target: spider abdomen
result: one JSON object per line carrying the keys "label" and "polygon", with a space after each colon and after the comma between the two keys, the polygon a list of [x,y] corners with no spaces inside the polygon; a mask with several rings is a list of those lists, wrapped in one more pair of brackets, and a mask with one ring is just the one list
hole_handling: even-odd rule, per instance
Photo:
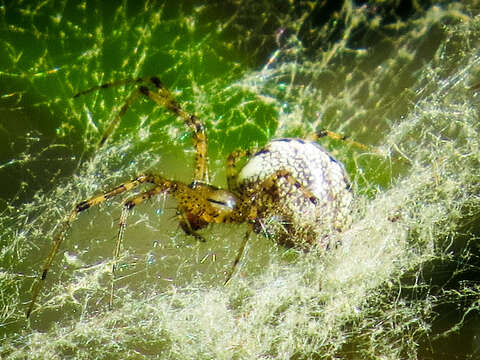
{"label": "spider abdomen", "polygon": [[284,138],[273,140],[253,156],[242,169],[237,177],[238,189],[244,201],[249,201],[257,208],[254,224],[255,231],[263,233],[281,243],[289,246],[304,247],[309,244],[320,243],[325,246],[328,233],[342,231],[349,223],[352,194],[349,181],[344,166],[322,147],[316,143],[300,139]]}

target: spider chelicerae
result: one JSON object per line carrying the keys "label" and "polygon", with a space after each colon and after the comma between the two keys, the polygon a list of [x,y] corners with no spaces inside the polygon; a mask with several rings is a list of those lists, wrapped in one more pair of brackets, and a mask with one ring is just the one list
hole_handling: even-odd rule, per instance
{"label": "spider chelicerae", "polygon": [[[40,277],[34,285],[32,299],[26,314],[29,318],[45,279],[66,232],[79,213],[143,184],[150,184],[150,188],[124,202],[115,247],[109,305],[113,304],[116,263],[127,223],[127,215],[132,208],[159,194],[171,194],[176,201],[179,225],[186,233],[204,241],[198,231],[212,223],[248,223],[249,227],[241,243],[231,271],[227,277],[225,283],[230,280],[241,257],[251,232],[261,233],[283,245],[304,248],[317,244],[327,248],[329,234],[342,231],[348,226],[352,194],[348,178],[342,163],[314,141],[323,135],[338,139],[341,135],[325,130],[316,132],[307,139],[291,138],[274,139],[260,149],[238,150],[228,155],[226,167],[228,190],[207,184],[208,163],[207,152],[207,138],[202,124],[198,117],[183,110],[163,83],[156,77],[149,77],[111,82],[77,93],[74,98],[94,91],[120,85],[134,84],[136,87],[105,131],[98,145],[103,146],[117,126],[124,114],[137,98],[143,96],[168,109],[182,120],[191,132],[195,149],[194,179],[188,184],[151,173],[142,174],[107,191],[77,204],[53,240],[53,246],[43,266]],[[239,169],[238,163],[243,158],[247,158],[245,165]],[[356,146],[365,147],[361,144],[351,141]]]}

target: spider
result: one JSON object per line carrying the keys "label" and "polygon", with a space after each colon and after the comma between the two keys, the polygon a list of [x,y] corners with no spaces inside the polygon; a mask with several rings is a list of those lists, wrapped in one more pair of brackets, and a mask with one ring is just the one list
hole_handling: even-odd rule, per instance
{"label": "spider", "polygon": [[[124,114],[137,98],[143,96],[166,108],[182,120],[191,132],[195,149],[195,161],[193,181],[188,184],[151,173],[142,174],[109,190],[77,204],[53,240],[53,246],[44,264],[39,278],[33,288],[32,299],[26,314],[27,319],[33,310],[44,281],[67,230],[79,214],[112,198],[143,184],[150,184],[150,188],[124,202],[119,224],[119,229],[115,246],[109,306],[113,305],[115,272],[121,244],[127,224],[127,215],[134,207],[159,194],[169,194],[176,200],[179,225],[185,233],[193,236],[201,241],[205,241],[198,231],[213,223],[247,223],[249,227],[242,241],[230,272],[227,276],[225,284],[231,279],[252,231],[273,239],[282,245],[306,249],[313,244],[328,248],[328,234],[344,230],[348,225],[352,192],[344,166],[314,140],[326,135],[337,139],[341,135],[325,130],[319,131],[307,139],[293,138],[282,138],[272,140],[262,148],[235,151],[228,156],[226,164],[228,189],[223,189],[207,183],[207,138],[202,124],[198,117],[183,110],[166,87],[157,77],[117,80],[75,94],[74,98],[98,90],[120,85],[134,84],[136,87],[105,131],[98,145],[104,145]],[[243,157],[248,160],[240,170],[238,164]],[[349,141],[362,148],[362,144]]]}

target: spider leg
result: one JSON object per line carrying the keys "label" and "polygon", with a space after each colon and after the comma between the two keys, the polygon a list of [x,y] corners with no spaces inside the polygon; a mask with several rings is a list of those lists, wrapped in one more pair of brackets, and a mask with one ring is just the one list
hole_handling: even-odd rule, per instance
{"label": "spider leg", "polygon": [[[280,178],[284,178],[288,183],[298,189],[312,204],[317,205],[317,197],[303,185],[295,179],[295,177],[287,170],[278,170],[260,183],[259,188],[259,192],[264,193],[269,193],[273,196],[278,194],[278,185],[277,183]],[[242,257],[251,232],[249,229],[246,234],[241,244],[236,257],[233,263],[232,268],[225,281],[224,286],[229,283],[235,272],[236,268]],[[262,220],[257,218],[257,207],[256,200],[252,199],[251,201],[243,201],[249,204],[248,217],[251,223],[257,222],[255,221]],[[243,151],[239,151],[235,152],[241,156],[250,155],[250,153]],[[229,157],[229,161],[237,157],[233,152]],[[233,164],[232,168],[234,168],[234,162],[230,162]]]}
{"label": "spider leg", "polygon": [[42,268],[41,276],[37,280],[34,286],[32,293],[32,298],[26,313],[27,320],[33,310],[37,298],[43,285],[45,279],[50,268],[52,262],[58,250],[60,245],[64,238],[65,232],[69,229],[71,224],[75,219],[78,213],[76,210],[73,210],[66,221],[62,225],[60,230],[54,238],[53,242],[53,246]]}
{"label": "spider leg", "polygon": [[79,92],[74,95],[73,98],[76,98],[90,93],[96,91],[103,89],[107,89],[111,87],[119,86],[123,85],[134,84],[144,83],[144,82],[148,81],[148,78],[131,78],[129,79],[119,80],[110,82],[95,86],[85,90]]}
{"label": "spider leg", "polygon": [[159,89],[155,92],[144,86],[140,86],[139,91],[156,103],[167,108],[176,115],[182,118],[186,126],[190,128],[192,134],[195,150],[195,158],[194,181],[207,182],[207,140],[204,128],[198,117],[183,110],[170,92],[157,77],[153,77],[149,80]]}
{"label": "spider leg", "polygon": [[105,144],[108,138],[113,132],[117,126],[121,119],[129,108],[141,94],[139,90],[134,90],[136,91],[132,92],[125,102],[124,104],[114,118],[107,127],[103,134],[101,139],[98,144],[98,149]]}
{"label": "spider leg", "polygon": [[154,196],[166,192],[170,187],[170,182],[166,181],[164,184],[157,186],[134,197],[125,202],[123,206],[122,212],[119,223],[119,228],[116,242],[113,255],[114,258],[112,266],[112,277],[110,293],[109,304],[109,308],[112,309],[113,305],[114,290],[115,274],[117,267],[117,261],[119,257],[121,246],[124,236],[125,231],[127,224],[127,217],[130,210],[134,207],[140,204]]}
{"label": "spider leg", "polygon": [[32,293],[32,299],[26,313],[26,317],[28,318],[33,310],[38,296],[46,278],[54,258],[65,236],[66,232],[77,217],[79,213],[88,209],[93,206],[98,205],[117,195],[130,190],[135,187],[145,182],[155,182],[155,175],[142,175],[130,181],[122,184],[109,191],[99,195],[94,196],[87,200],[78,203],[70,214],[68,218],[61,226],[59,232],[54,236],[52,248],[42,268],[41,274],[34,286]]}
{"label": "spider leg", "polygon": [[[177,205],[180,212],[189,212],[206,223],[218,222],[219,213],[205,194],[198,191],[181,182],[169,180],[159,175],[147,174],[139,176],[132,180],[121,184],[111,190],[78,203],[68,218],[62,225],[60,230],[54,238],[52,248],[42,268],[41,274],[34,286],[32,293],[32,299],[26,313],[27,319],[33,311],[38,296],[43,285],[54,258],[64,238],[66,232],[79,214],[93,206],[99,205],[115,196],[132,189],[144,183],[150,183],[155,184],[153,188],[125,202],[121,216],[118,236],[114,251],[115,263],[118,256],[126,225],[127,214],[130,209],[157,194],[164,192],[172,193],[177,201]],[[110,303],[113,301],[113,284],[112,286]],[[112,271],[115,272],[115,264]]]}
{"label": "spider leg", "polygon": [[367,151],[375,152],[375,150],[369,146],[351,139],[348,136],[325,129],[319,129],[314,133],[306,137],[306,138],[310,140],[315,141],[323,137],[328,137],[334,140],[340,140],[350,145],[362,150]]}
{"label": "spider leg", "polygon": [[[97,147],[99,148],[105,144],[109,136],[111,135],[123,116],[129,108],[141,94],[138,89],[131,93],[118,113],[115,117],[110,123],[107,127],[103,134],[101,139],[99,142]],[[150,79],[146,78],[136,78],[130,79],[119,80],[107,83],[90,88],[77,93],[72,97],[75,98],[88,94],[92,92],[117,86],[132,84],[138,84],[145,83]]]}
{"label": "spider leg", "polygon": [[250,236],[250,230],[248,230],[245,235],[243,239],[239,249],[236,257],[232,265],[232,267],[230,273],[228,274],[224,283],[224,286],[228,285],[235,272],[236,268],[242,257],[247,243]]}
{"label": "spider leg", "polygon": [[307,188],[296,179],[288,170],[283,169],[281,170],[277,170],[276,172],[264,179],[260,185],[260,189],[265,193],[273,193],[278,191],[278,186],[277,182],[280,178],[284,178],[288,183],[296,188],[301,191],[305,198],[307,198],[313,205],[317,205],[317,197]]}
{"label": "spider leg", "polygon": [[[78,93],[73,96],[75,98],[96,91],[116,86],[132,84],[140,84],[137,90],[131,93],[118,113],[107,127],[98,146],[100,147],[105,144],[108,138],[113,132],[128,109],[140,95],[144,95],[156,103],[166,108],[176,115],[182,118],[185,124],[191,131],[193,138],[195,150],[195,161],[194,180],[197,181],[207,182],[208,169],[207,162],[207,140],[203,125],[198,117],[183,110],[165,85],[161,81],[158,77],[148,77],[144,78],[140,78],[120,80],[96,86]],[[153,92],[147,85],[153,86],[157,89]]]}
{"label": "spider leg", "polygon": [[185,213],[186,212],[180,211],[178,216],[179,218],[179,222],[180,226],[185,233],[194,237],[201,242],[206,242],[205,238],[196,231],[193,228]]}
{"label": "spider leg", "polygon": [[244,150],[241,149],[231,152],[227,158],[226,165],[226,171],[228,190],[233,192],[238,188],[236,181],[238,175],[237,164],[241,158],[246,157],[250,157],[256,153],[257,149]]}

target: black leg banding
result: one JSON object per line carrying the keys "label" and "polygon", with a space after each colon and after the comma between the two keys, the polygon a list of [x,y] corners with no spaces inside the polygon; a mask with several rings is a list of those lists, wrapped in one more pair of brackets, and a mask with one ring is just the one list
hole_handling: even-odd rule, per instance
{"label": "black leg banding", "polygon": [[319,138],[327,136],[327,131],[323,129],[319,130],[316,133],[316,134]]}
{"label": "black leg banding", "polygon": [[158,88],[164,88],[164,86],[160,79],[158,77],[154,76],[150,78],[150,81]]}
{"label": "black leg banding", "polygon": [[142,85],[143,86],[139,86],[139,90],[143,95],[148,96],[149,96],[150,91],[147,87]]}
{"label": "black leg banding", "polygon": [[76,206],[76,212],[79,213],[90,208],[90,204],[86,201],[84,201],[80,203]]}

